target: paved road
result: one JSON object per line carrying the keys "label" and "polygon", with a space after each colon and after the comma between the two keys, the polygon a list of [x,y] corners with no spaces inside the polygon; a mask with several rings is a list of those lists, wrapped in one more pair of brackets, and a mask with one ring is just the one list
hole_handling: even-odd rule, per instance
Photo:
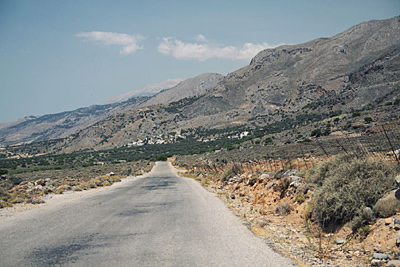
{"label": "paved road", "polygon": [[253,235],[229,209],[217,198],[191,179],[178,177],[169,163],[164,162],[157,164],[149,174],[97,192],[88,196],[76,198],[57,205],[51,205],[22,212],[11,217],[0,220],[0,266],[231,266],[293,266],[290,261],[274,252],[260,239]]}

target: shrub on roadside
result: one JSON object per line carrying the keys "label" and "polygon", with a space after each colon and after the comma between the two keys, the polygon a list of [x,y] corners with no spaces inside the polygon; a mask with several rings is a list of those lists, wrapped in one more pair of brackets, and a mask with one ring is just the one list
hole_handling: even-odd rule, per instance
{"label": "shrub on roadside", "polygon": [[231,178],[236,175],[240,175],[241,171],[242,173],[242,168],[238,165],[236,164],[232,164],[234,165],[229,165],[224,171],[221,178],[222,181],[226,181],[230,179],[228,178]]}
{"label": "shrub on roadside", "polygon": [[[395,175],[395,168],[389,165],[381,159],[373,158],[367,158],[359,159],[349,155],[341,155],[326,161],[318,166],[310,175],[310,180],[320,186],[316,189],[314,198],[315,202],[315,210],[317,218],[322,228],[326,231],[330,231],[337,228],[338,225],[342,225],[353,220],[354,218],[363,217],[363,210],[367,207],[373,207],[382,196],[393,188],[393,179]],[[358,227],[362,226],[358,223]]]}
{"label": "shrub on roadside", "polygon": [[275,209],[275,213],[276,213],[282,216],[285,216],[289,214],[291,210],[291,208],[290,204],[286,201],[281,203],[280,203],[276,205]]}

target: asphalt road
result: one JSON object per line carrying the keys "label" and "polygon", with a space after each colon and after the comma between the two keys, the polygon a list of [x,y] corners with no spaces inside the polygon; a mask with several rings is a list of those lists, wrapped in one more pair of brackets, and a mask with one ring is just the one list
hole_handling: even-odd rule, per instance
{"label": "asphalt road", "polygon": [[0,266],[216,266],[292,266],[291,261],[272,251],[263,240],[253,235],[233,213],[214,195],[206,191],[194,180],[177,176],[169,163],[163,162],[156,165],[150,173],[142,177],[132,179],[111,187],[77,198],[67,199],[55,205],[50,205],[22,212],[0,220]]}

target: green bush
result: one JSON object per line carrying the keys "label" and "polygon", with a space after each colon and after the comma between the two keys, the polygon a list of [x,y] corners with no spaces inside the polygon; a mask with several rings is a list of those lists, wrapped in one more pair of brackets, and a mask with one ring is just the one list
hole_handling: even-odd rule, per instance
{"label": "green bush", "polygon": [[361,114],[360,112],[354,112],[352,115],[353,119],[354,117],[358,117],[362,115]]}
{"label": "green bush", "polygon": [[373,121],[374,120],[370,117],[365,117],[364,120],[366,123],[369,123]]}
{"label": "green bush", "polygon": [[267,145],[273,142],[272,138],[271,137],[267,137],[264,141],[264,144]]}
{"label": "green bush", "polygon": [[163,155],[159,156],[156,158],[156,161],[167,161],[167,156]]}
{"label": "green bush", "polygon": [[367,207],[373,207],[382,196],[393,188],[393,179],[395,175],[395,167],[389,165],[381,159],[371,158],[358,159],[349,155],[341,155],[324,162],[311,172],[310,180],[319,186],[316,190],[314,198],[316,216],[322,228],[326,231],[330,231],[338,226],[351,221],[356,217],[363,217],[363,210]]}
{"label": "green bush", "polygon": [[311,132],[311,136],[315,136],[318,137],[322,135],[320,134],[322,134],[320,129],[316,129]]}

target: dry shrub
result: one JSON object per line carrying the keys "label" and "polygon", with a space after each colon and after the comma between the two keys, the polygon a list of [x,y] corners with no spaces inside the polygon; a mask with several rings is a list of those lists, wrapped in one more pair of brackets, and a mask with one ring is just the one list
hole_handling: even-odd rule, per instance
{"label": "dry shrub", "polygon": [[231,178],[236,175],[240,175],[243,171],[242,167],[241,166],[237,164],[232,164],[234,165],[228,165],[225,169],[222,175],[221,180],[224,181],[228,181],[230,177]]}
{"label": "dry shrub", "polygon": [[275,209],[275,213],[276,213],[282,216],[285,216],[289,214],[291,210],[291,208],[290,204],[286,201],[281,203],[280,203],[276,205]]}
{"label": "dry shrub", "polygon": [[285,177],[281,179],[280,179],[274,188],[275,191],[280,192],[280,198],[282,198],[284,197],[287,190],[289,188],[290,182],[289,178]]}
{"label": "dry shrub", "polygon": [[323,229],[327,231],[334,231],[337,227],[353,220],[353,218],[363,216],[363,210],[367,207],[373,207],[382,196],[393,188],[393,179],[395,175],[395,168],[382,160],[377,158],[366,158],[360,159],[346,155],[341,155],[326,161],[319,165],[311,174],[310,179],[319,186],[315,193],[315,211],[319,222]]}

